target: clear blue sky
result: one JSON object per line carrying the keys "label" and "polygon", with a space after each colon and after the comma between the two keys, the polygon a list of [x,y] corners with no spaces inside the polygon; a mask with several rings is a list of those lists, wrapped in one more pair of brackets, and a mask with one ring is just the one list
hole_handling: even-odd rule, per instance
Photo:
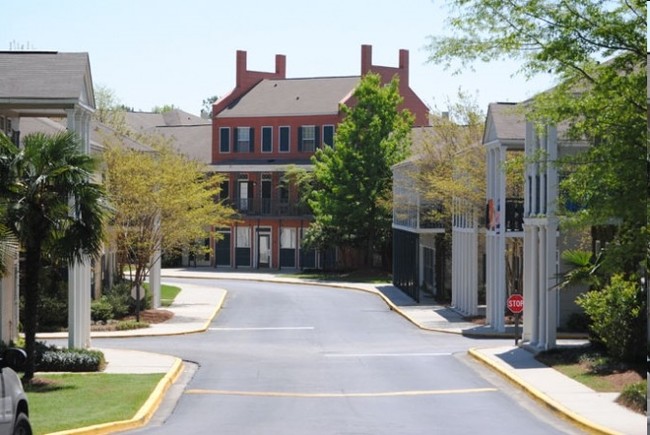
{"label": "clear blue sky", "polygon": [[513,76],[519,67],[513,61],[475,65],[476,71],[454,76],[440,66],[427,63],[426,36],[449,34],[445,23],[447,8],[442,0],[326,0],[316,1],[294,0],[240,0],[236,1],[202,0],[169,1],[165,0],[23,0],[11,3],[10,12],[0,25],[0,51],[23,45],[31,49],[89,53],[94,83],[112,89],[120,102],[139,110],[148,110],[157,105],[172,104],[194,114],[199,114],[203,99],[214,95],[223,96],[235,86],[235,52],[239,49],[248,51],[248,69],[273,71],[275,54],[287,55],[287,77],[298,77],[356,75],[360,73],[361,44],[373,44],[373,64],[397,66],[399,49],[408,49],[410,53],[411,87],[430,106],[444,110],[447,98],[454,98],[459,88],[476,95],[481,108],[485,111],[490,101],[521,101],[553,85],[548,77],[527,82],[522,76]]}

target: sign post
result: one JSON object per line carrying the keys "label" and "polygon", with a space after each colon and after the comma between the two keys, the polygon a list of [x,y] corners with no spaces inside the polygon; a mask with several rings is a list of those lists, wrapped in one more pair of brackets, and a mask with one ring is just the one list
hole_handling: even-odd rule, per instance
{"label": "sign post", "polygon": [[508,310],[514,314],[515,318],[515,346],[519,345],[518,344],[519,334],[519,324],[520,316],[523,311],[524,307],[524,300],[522,294],[513,294],[508,297],[507,302],[507,306]]}

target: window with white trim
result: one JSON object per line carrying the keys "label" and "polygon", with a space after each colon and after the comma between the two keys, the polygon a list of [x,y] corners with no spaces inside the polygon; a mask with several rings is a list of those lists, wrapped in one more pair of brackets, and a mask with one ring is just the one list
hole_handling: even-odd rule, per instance
{"label": "window with white trim", "polygon": [[236,140],[236,152],[251,152],[252,149],[251,144],[252,140],[251,135],[251,127],[237,127],[236,134],[237,135]]}

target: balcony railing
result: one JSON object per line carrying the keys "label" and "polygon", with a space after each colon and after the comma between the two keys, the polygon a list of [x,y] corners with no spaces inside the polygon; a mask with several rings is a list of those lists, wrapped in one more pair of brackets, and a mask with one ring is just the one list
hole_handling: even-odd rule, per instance
{"label": "balcony railing", "polygon": [[[516,232],[523,231],[524,203],[524,198],[506,198],[505,217],[505,232]],[[485,215],[486,226],[490,229],[495,229],[490,227],[491,224],[490,219],[490,203],[486,204]],[[501,211],[493,211],[493,213],[499,212]],[[496,213],[493,218],[496,219]]]}
{"label": "balcony railing", "polygon": [[259,198],[241,198],[243,199],[230,200],[228,203],[243,216],[267,216],[271,217],[278,216],[301,216],[312,215],[310,208],[303,204],[290,202],[286,200]]}

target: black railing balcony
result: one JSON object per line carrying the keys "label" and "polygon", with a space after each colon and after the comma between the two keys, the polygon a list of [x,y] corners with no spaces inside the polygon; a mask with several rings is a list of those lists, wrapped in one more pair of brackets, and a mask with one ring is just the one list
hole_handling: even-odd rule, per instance
{"label": "black railing balcony", "polygon": [[[506,198],[505,217],[505,232],[516,232],[523,231],[524,203],[524,198]],[[502,210],[490,210],[490,206],[489,202],[486,206],[485,221],[488,229],[495,230],[499,220],[498,217]]]}
{"label": "black railing balcony", "polygon": [[298,216],[311,215],[312,213],[309,207],[303,204],[290,202],[286,200],[259,198],[240,198],[242,199],[231,200],[231,204],[242,216]]}

